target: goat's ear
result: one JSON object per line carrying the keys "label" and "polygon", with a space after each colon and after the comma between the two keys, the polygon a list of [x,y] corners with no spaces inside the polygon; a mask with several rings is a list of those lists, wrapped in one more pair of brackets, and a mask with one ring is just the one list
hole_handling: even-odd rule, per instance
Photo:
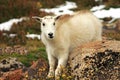
{"label": "goat's ear", "polygon": [[41,22],[42,20],[43,19],[37,16],[33,16],[32,18],[36,20],[37,22]]}
{"label": "goat's ear", "polygon": [[59,16],[55,16],[55,20],[57,20],[63,15],[57,15]]}

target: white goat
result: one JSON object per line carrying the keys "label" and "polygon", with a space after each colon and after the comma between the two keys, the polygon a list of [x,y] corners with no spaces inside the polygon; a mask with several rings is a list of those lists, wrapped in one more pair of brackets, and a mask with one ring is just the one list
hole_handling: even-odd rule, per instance
{"label": "white goat", "polygon": [[[65,15],[54,17],[56,16],[46,16],[42,18],[38,17],[33,17],[40,21],[41,25],[41,32],[42,30],[41,36],[42,42],[45,44],[48,57],[49,63],[49,71],[48,76],[54,76],[55,73],[55,77],[61,74],[61,67],[65,67],[67,62],[70,51],[74,48],[81,44],[86,43],[91,41],[102,40],[102,34],[101,36],[102,30],[102,25],[101,23],[91,12],[87,11],[81,11],[71,15]],[[56,60],[58,60],[58,64],[55,71],[55,66]]]}

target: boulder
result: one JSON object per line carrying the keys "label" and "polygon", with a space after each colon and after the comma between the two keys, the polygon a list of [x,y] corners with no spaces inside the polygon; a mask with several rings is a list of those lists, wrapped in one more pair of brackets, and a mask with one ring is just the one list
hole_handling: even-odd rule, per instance
{"label": "boulder", "polygon": [[22,69],[24,66],[22,63],[17,60],[17,58],[13,58],[9,57],[11,58],[4,59],[0,61],[0,72],[4,72],[2,73],[15,70],[20,69]]}
{"label": "boulder", "polygon": [[120,41],[108,41],[107,40],[103,41],[91,42],[80,46],[74,49],[70,54],[69,59],[69,63],[71,68],[71,72],[74,77],[74,80],[119,80],[120,78]]}

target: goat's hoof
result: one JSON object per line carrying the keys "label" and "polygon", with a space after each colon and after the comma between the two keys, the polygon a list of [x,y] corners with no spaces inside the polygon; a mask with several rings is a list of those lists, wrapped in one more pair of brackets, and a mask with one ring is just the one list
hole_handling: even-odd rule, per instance
{"label": "goat's hoof", "polygon": [[54,73],[50,72],[52,73],[50,73],[47,75],[47,79],[55,78],[54,77]]}
{"label": "goat's hoof", "polygon": [[51,79],[55,77],[53,76],[47,76],[47,79]]}
{"label": "goat's hoof", "polygon": [[55,80],[60,80],[60,76],[55,76]]}
{"label": "goat's hoof", "polygon": [[55,80],[60,80],[61,73],[60,75],[60,73],[56,73],[58,74],[55,74]]}

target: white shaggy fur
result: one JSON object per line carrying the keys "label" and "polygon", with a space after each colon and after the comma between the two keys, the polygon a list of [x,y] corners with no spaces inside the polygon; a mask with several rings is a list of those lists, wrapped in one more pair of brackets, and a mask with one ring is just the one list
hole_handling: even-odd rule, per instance
{"label": "white shaggy fur", "polygon": [[[102,25],[101,23],[91,12],[87,11],[82,11],[78,12],[73,15],[65,15],[58,17],[50,16],[46,16],[42,18],[37,17],[33,17],[41,20],[41,29],[42,33],[41,34],[42,42],[45,44],[47,53],[48,54],[49,66],[50,66],[48,76],[53,76],[55,72],[55,76],[59,75],[61,72],[61,67],[65,67],[68,59],[68,56],[71,50],[81,44],[86,43],[91,41],[102,40],[102,34],[101,36],[102,30]],[[58,60],[58,64],[55,71],[55,66],[56,60]],[[52,37],[51,35],[50,37],[49,33],[53,33]]]}

